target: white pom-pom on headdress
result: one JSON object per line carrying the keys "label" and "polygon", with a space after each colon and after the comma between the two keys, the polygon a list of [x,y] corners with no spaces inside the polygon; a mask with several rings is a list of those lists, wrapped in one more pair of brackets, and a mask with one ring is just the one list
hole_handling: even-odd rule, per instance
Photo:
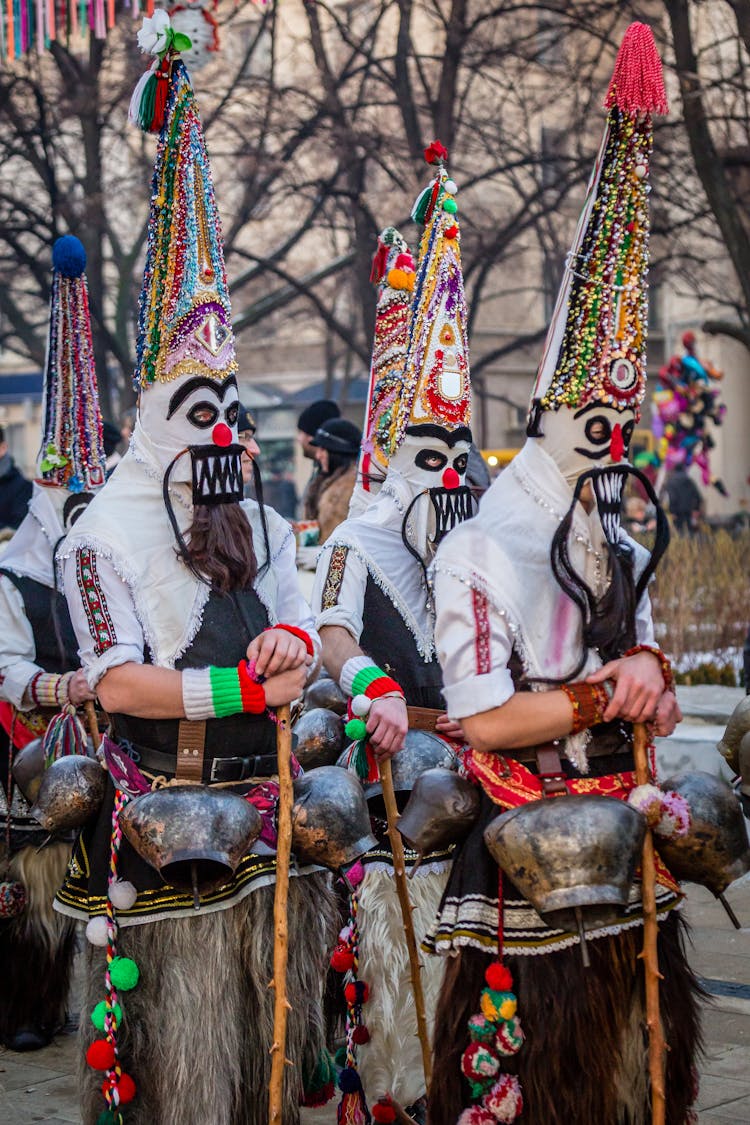
{"label": "white pom-pom on headdress", "polygon": [[103,915],[99,915],[91,918],[88,923],[85,931],[86,937],[90,944],[101,947],[105,947],[108,942],[108,937],[107,918]]}

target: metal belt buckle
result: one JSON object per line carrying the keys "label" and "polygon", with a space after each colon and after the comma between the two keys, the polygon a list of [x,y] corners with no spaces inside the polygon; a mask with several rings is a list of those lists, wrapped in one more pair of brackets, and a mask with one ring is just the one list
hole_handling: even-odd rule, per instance
{"label": "metal belt buckle", "polygon": [[209,782],[215,782],[219,780],[216,775],[217,764],[237,759],[227,759],[214,757],[212,761],[209,777]]}

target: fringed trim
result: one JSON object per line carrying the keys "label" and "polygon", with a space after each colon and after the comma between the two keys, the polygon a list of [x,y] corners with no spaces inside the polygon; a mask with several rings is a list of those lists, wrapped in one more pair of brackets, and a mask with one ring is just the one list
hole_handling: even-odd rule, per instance
{"label": "fringed trim", "polygon": [[[392,585],[388,578],[355,541],[337,537],[335,543],[330,541],[325,544],[318,558],[322,557],[323,552],[338,546],[345,547],[355,555],[365,567],[370,577],[389,599],[396,609],[414,640],[418,651],[425,663],[429,663],[436,655],[434,640],[434,612],[431,608],[426,610],[430,633],[425,633],[396,587]],[[425,601],[432,605],[430,590],[424,591]]]}

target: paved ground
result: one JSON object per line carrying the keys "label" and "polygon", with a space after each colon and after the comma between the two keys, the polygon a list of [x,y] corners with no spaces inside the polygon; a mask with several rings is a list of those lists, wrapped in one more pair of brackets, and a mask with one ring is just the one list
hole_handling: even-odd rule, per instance
{"label": "paved ground", "polygon": [[[689,887],[688,915],[693,927],[694,946],[691,961],[713,997],[704,1014],[706,1049],[701,1065],[699,1125],[750,1125],[750,874],[730,888],[727,895],[744,928],[735,931],[720,904],[703,888]],[[75,1036],[63,1036],[45,1050],[32,1055],[18,1055],[0,1051],[0,1125],[15,1125],[80,1123],[75,1082]],[[743,694],[735,689],[680,688],[680,701],[687,720],[674,742],[663,742],[658,751],[663,772],[686,766],[718,772],[713,748],[726,716]],[[303,1111],[304,1125],[334,1125],[335,1102],[322,1110]],[[219,1121],[204,1125],[224,1125]]]}

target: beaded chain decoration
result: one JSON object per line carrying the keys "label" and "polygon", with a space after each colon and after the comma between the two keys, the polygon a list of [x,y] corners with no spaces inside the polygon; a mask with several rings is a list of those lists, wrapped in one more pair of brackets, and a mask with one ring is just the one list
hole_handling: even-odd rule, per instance
{"label": "beaded chain decoration", "polygon": [[389,452],[389,435],[398,398],[402,389],[408,337],[408,320],[415,280],[414,263],[405,240],[395,228],[389,227],[380,234],[371,272],[371,281],[380,285],[376,313],[370,379],[370,389],[359,473],[365,477],[374,465],[384,473],[387,469]]}
{"label": "beaded chain decoration", "polygon": [[46,362],[42,444],[38,467],[41,479],[75,493],[98,489],[105,481],[105,459],[91,329],[87,283],[85,274],[86,256],[82,243],[75,236],[67,235],[57,240],[53,247],[53,273],[51,291],[49,335]]}
{"label": "beaded chain decoration", "polygon": [[623,39],[605,105],[610,110],[603,139],[572,248],[548,336],[534,394],[543,410],[557,410],[563,406],[578,408],[595,401],[622,409],[639,407],[645,394],[646,368],[649,164],[653,138],[652,113],[667,111],[661,64],[650,27],[633,23]]}
{"label": "beaded chain decoration", "polygon": [[357,1046],[368,1043],[370,1035],[363,1021],[362,1008],[369,998],[369,986],[358,977],[359,955],[359,940],[358,917],[359,899],[358,892],[352,888],[349,897],[349,920],[340,933],[337,944],[331,956],[331,969],[344,975],[344,994],[347,1008],[345,1046],[337,1052],[335,1061],[340,1068],[338,1083],[342,1096],[337,1109],[337,1125],[366,1125],[371,1119],[357,1067]]}
{"label": "beaded chain decoration", "polygon": [[196,101],[185,66],[177,55],[166,59],[169,69],[169,89],[153,175],[145,270],[140,300],[135,381],[138,390],[158,381],[168,381],[186,373],[222,380],[237,370],[220,223],[209,162]]}
{"label": "beaded chain decoration", "polygon": [[439,142],[434,142],[425,152],[426,162],[437,165],[437,175],[433,182],[419,197],[412,213],[415,221],[424,222],[410,322],[403,391],[391,428],[391,454],[400,444],[408,425],[430,423],[452,426],[469,425],[471,410],[467,317],[460,254],[460,235],[457,217],[456,184],[448,176],[445,164],[448,153]]}

